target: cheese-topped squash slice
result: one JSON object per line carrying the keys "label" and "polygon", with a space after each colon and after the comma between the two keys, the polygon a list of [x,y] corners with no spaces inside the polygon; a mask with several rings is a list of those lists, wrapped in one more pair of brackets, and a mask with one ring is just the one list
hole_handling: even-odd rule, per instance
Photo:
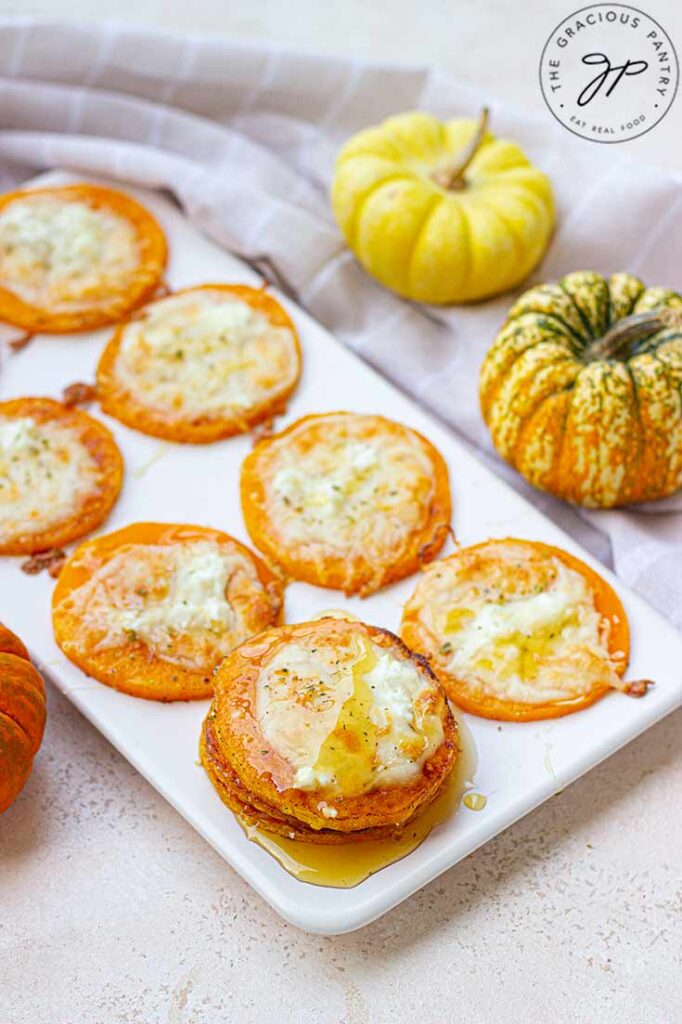
{"label": "cheese-topped squash slice", "polygon": [[223,662],[216,673],[214,700],[204,725],[200,756],[223,800],[247,820],[290,837],[325,842],[394,834],[433,799],[453,767],[457,755],[456,726],[440,685],[424,660],[414,656],[394,634],[356,621],[329,618],[271,629],[241,645]]}
{"label": "cheese-topped squash slice", "polygon": [[589,706],[613,687],[639,697],[646,691],[647,682],[625,683],[621,680],[629,658],[629,632],[626,614],[616,593],[594,570],[567,552],[539,542],[503,538],[474,545],[429,566],[404,610],[401,635],[406,643],[426,657],[441,680],[450,699],[466,711],[488,718],[517,721],[559,717]]}
{"label": "cheese-topped squash slice", "polygon": [[142,303],[156,290],[165,268],[167,249],[164,234],[153,216],[135,200],[121,192],[89,183],[13,192],[0,196],[0,319],[31,332],[63,333],[87,330],[119,320]]}
{"label": "cheese-topped squash slice", "polygon": [[119,327],[101,357],[97,375],[99,399],[104,410],[127,425],[151,435],[179,442],[208,443],[246,430],[282,411],[299,378],[301,365],[300,347],[296,330],[285,310],[265,290],[239,285],[208,284],[180,291],[146,306],[135,318]]}
{"label": "cheese-topped squash slice", "polygon": [[26,397],[0,402],[0,554],[30,554],[61,546],[85,535],[105,520],[120,491],[123,473],[123,460],[112,434],[104,425],[84,412],[67,407],[49,398]]}
{"label": "cheese-topped squash slice", "polygon": [[220,531],[198,526],[153,523],[137,523],[82,544],[63,567],[53,597],[53,627],[56,641],[68,658],[97,680],[134,696],[165,701],[198,699],[211,696],[213,670],[237,644],[282,620],[283,592],[281,582],[247,547]]}
{"label": "cheese-topped squash slice", "polygon": [[242,506],[247,527],[254,544],[292,577],[316,585],[364,596],[413,572],[436,555],[444,543],[449,527],[451,507],[447,469],[441,456],[428,440],[412,429],[379,416],[338,412],[304,417],[279,434],[259,442],[243,463],[241,483]]}

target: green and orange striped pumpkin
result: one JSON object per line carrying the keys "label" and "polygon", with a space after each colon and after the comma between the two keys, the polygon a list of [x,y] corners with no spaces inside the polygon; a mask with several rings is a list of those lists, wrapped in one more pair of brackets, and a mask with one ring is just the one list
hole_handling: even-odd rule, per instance
{"label": "green and orange striped pumpkin", "polygon": [[44,686],[41,676],[29,661],[27,650],[17,636],[0,623],[0,815],[12,804],[24,786],[32,768],[33,759],[42,741],[46,715]]}
{"label": "green and orange striped pumpkin", "polygon": [[682,485],[682,296],[666,288],[645,286],[638,278],[622,272],[606,278],[594,272],[573,272],[554,284],[539,285],[523,294],[512,308],[480,371],[480,397],[482,413],[499,454],[535,486],[567,501],[588,507],[611,507],[669,496]]}

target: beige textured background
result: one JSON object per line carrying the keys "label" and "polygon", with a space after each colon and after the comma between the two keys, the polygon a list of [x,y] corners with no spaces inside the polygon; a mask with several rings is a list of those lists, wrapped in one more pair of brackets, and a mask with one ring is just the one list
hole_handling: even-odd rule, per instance
{"label": "beige textured background", "polygon": [[[682,861],[682,772],[679,712],[374,925],[349,937],[309,937],[281,922],[71,706],[51,689],[48,732],[29,787],[0,823],[0,1024],[271,1024],[386,1024],[390,1022],[518,1024],[676,1024],[682,1018],[680,865]],[[275,40],[289,45],[385,59],[441,63],[461,79],[490,89],[529,109],[545,110],[537,82],[539,52],[553,26],[580,3],[530,0],[514,5],[496,0],[444,2],[279,0],[162,2],[158,0],[118,0],[107,15],[172,28]],[[682,168],[681,98],[656,130],[628,145],[629,152],[651,163]],[[0,0],[0,13],[35,13],[89,19],[102,16],[102,0]],[[662,22],[682,53],[682,5],[646,0],[645,10]]]}

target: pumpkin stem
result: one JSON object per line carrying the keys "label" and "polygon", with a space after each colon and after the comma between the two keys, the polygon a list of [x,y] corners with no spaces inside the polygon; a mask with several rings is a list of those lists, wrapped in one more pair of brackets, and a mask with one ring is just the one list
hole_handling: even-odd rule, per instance
{"label": "pumpkin stem", "polygon": [[476,130],[468,144],[461,152],[457,154],[454,160],[450,160],[435,171],[432,176],[432,180],[438,185],[446,190],[459,191],[466,188],[465,172],[479,149],[487,133],[490,113],[489,108],[484,107],[481,112]]}
{"label": "pumpkin stem", "polygon": [[617,322],[600,338],[591,344],[585,352],[589,360],[618,359],[628,358],[635,344],[662,330],[682,328],[682,309],[674,308],[661,308],[628,316]]}

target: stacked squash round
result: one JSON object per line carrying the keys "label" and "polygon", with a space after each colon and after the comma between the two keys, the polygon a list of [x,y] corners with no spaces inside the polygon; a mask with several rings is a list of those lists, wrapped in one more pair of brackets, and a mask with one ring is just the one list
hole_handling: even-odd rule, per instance
{"label": "stacked squash round", "polygon": [[317,621],[269,630],[238,647],[221,665],[216,673],[213,703],[204,724],[200,746],[203,766],[224,802],[247,823],[289,838],[331,844],[400,836],[404,826],[433,800],[448,777],[457,756],[456,726],[440,686],[425,660],[413,655],[394,634],[354,621],[325,617]]}

